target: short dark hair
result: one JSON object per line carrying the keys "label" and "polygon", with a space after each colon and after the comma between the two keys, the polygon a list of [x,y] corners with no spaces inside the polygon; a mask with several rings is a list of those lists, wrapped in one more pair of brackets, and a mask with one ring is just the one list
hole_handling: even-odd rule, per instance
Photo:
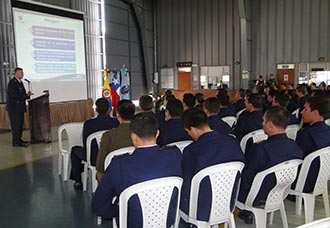
{"label": "short dark hair", "polygon": [[183,96],[183,102],[190,108],[194,107],[195,105],[195,96],[191,93],[185,93]]}
{"label": "short dark hair", "polygon": [[204,108],[210,112],[211,113],[218,113],[220,108],[220,102],[217,98],[213,97],[210,97],[209,99],[208,97],[204,103]]}
{"label": "short dark hair", "polygon": [[300,92],[305,95],[306,93],[307,95],[308,89],[307,91],[307,86],[303,84],[301,84],[297,86],[296,90],[299,92]]}
{"label": "short dark hair", "polygon": [[168,95],[166,95],[165,98],[166,101],[177,99],[176,98],[174,95],[170,94]]}
{"label": "short dark hair", "polygon": [[203,104],[204,100],[205,102],[204,95],[203,93],[196,93],[195,96],[196,99],[199,104]]}
{"label": "short dark hair", "polygon": [[96,107],[96,111],[100,114],[106,114],[109,108],[109,104],[107,100],[103,98],[98,98],[100,99],[97,99],[95,103]]}
{"label": "short dark hair", "polygon": [[289,96],[287,94],[283,93],[279,93],[277,94],[276,94],[274,98],[276,102],[278,102],[281,107],[287,107],[289,103]]}
{"label": "short dark hair", "polygon": [[329,100],[327,98],[323,97],[309,97],[306,102],[307,103],[310,105],[311,111],[318,110],[319,114],[322,116],[323,116],[328,113],[329,113]]}
{"label": "short dark hair", "polygon": [[221,105],[224,106],[228,106],[230,102],[229,101],[229,96],[227,95],[218,95],[217,98],[218,98]]}
{"label": "short dark hair", "polygon": [[139,137],[143,139],[150,139],[156,137],[158,126],[157,121],[154,115],[153,115],[149,112],[144,112],[136,114],[132,117],[130,124],[130,132],[135,134]]}
{"label": "short dark hair", "polygon": [[257,109],[261,109],[263,106],[262,96],[261,95],[256,93],[253,93],[247,96],[247,101],[253,105],[253,107]]}
{"label": "short dark hair", "polygon": [[14,69],[14,73],[16,73],[18,71],[23,71],[23,68],[17,67]]}
{"label": "short dark hair", "polygon": [[183,112],[183,105],[181,101],[177,99],[173,99],[175,100],[169,100],[166,105],[166,110],[168,110],[172,118],[173,117],[181,117],[181,116]]}
{"label": "short dark hair", "polygon": [[285,129],[288,125],[290,121],[290,114],[288,110],[284,107],[280,106],[273,106],[268,108],[265,114],[265,117],[266,121],[272,121],[275,126],[281,128]]}
{"label": "short dark hair", "polygon": [[124,100],[120,100],[117,105],[117,109],[116,110],[118,114],[119,114],[122,119],[127,120],[131,120],[134,115],[135,111],[135,106],[131,100],[123,99]]}
{"label": "short dark hair", "polygon": [[140,108],[144,111],[151,111],[154,106],[154,104],[151,96],[147,95],[142,95],[139,99],[139,104]]}
{"label": "short dark hair", "polygon": [[204,111],[203,111],[198,108],[192,108],[185,111],[184,112],[182,116],[182,120],[184,124],[184,127],[188,129],[191,129],[191,127],[195,127],[196,128],[201,129],[205,126],[208,126],[208,119]]}
{"label": "short dark hair", "polygon": [[246,92],[245,89],[241,88],[239,90],[240,97],[243,98],[246,96]]}

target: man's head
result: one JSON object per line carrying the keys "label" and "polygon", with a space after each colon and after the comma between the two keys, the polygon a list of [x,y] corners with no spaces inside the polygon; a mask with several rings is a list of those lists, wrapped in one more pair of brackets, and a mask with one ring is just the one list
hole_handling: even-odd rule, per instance
{"label": "man's head", "polygon": [[96,107],[96,111],[100,114],[106,114],[109,108],[109,104],[108,101],[103,98],[98,98],[100,99],[97,99],[95,103]]}
{"label": "man's head", "polygon": [[183,105],[181,101],[177,99],[172,99],[174,100],[169,100],[167,103],[165,113],[166,120],[168,120],[172,118],[180,118],[183,112]]}
{"label": "man's head", "polygon": [[264,132],[269,136],[285,132],[285,128],[288,126],[290,119],[290,114],[286,108],[278,106],[271,106],[265,113],[263,117],[263,124],[262,122]]}
{"label": "man's head", "polygon": [[304,106],[304,108],[301,113],[303,118],[304,123],[312,124],[316,122],[323,121],[323,116],[329,112],[329,101],[327,98],[323,97],[309,97],[305,103]]}
{"label": "man's head", "polygon": [[300,85],[298,85],[296,89],[297,96],[300,98],[306,95],[308,91],[307,90],[307,86],[302,84]]}
{"label": "man's head", "polygon": [[184,127],[189,136],[191,136],[196,142],[200,136],[201,135],[210,130],[208,123],[208,119],[205,113],[201,110],[197,108],[192,108],[185,111],[182,116],[182,120],[184,125]]}
{"label": "man's head", "polygon": [[289,103],[289,96],[287,94],[283,93],[280,93],[276,94],[272,102],[272,106],[276,106],[287,107]]}
{"label": "man's head", "polygon": [[14,71],[15,77],[19,79],[20,80],[23,78],[24,74],[24,72],[22,68],[18,67],[14,69]]}
{"label": "man's head", "polygon": [[130,129],[131,139],[135,147],[136,146],[143,146],[156,144],[156,138],[157,138],[159,134],[157,122],[156,118],[150,113],[137,113],[131,120],[130,125]]}
{"label": "man's head", "polygon": [[220,102],[217,98],[213,97],[211,97],[207,99],[206,100],[204,103],[204,111],[208,117],[214,115],[215,115],[219,112],[220,108]]}
{"label": "man's head", "polygon": [[116,111],[117,118],[120,119],[120,118],[125,121],[130,121],[134,115],[135,111],[135,106],[131,100],[130,100],[122,99],[124,100],[120,100],[118,103]]}
{"label": "man's head", "polygon": [[144,95],[139,98],[139,106],[141,111],[146,112],[152,111],[152,110],[154,106],[154,104],[151,96],[147,95]]}
{"label": "man's head", "polygon": [[189,108],[193,108],[195,105],[195,98],[194,94],[190,93],[185,93],[183,96],[183,102],[184,108],[185,110]]}
{"label": "man's head", "polygon": [[256,93],[253,93],[249,95],[248,94],[245,100],[245,106],[247,110],[247,111],[252,112],[256,110],[257,109],[261,109],[263,107],[262,96]]}

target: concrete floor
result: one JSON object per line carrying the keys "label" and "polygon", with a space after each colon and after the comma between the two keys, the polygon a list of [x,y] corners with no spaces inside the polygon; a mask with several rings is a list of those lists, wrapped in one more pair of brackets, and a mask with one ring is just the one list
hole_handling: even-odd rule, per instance
{"label": "concrete floor", "polygon": [[[39,228],[77,227],[81,228],[88,227],[112,227],[111,221],[103,221],[102,225],[96,226],[96,217],[91,214],[91,184],[88,184],[88,192],[75,192],[71,181],[63,182],[62,177],[57,174],[58,151],[57,138],[57,128],[52,129],[53,135],[53,142],[48,144],[35,144],[25,148],[11,147],[11,137],[10,132],[0,132],[0,181],[1,185],[0,190],[0,228],[17,228],[24,227]],[[292,228],[300,225],[304,223],[304,213],[301,216],[295,215],[295,204],[289,201],[285,201],[286,210],[288,218],[289,227]],[[316,201],[315,219],[325,218],[325,214],[322,200],[319,196]],[[274,215],[274,221],[272,225],[266,225],[270,228],[278,228],[282,227],[279,211]],[[246,225],[243,221],[237,218],[236,223],[236,228],[255,228],[254,224],[250,225]],[[28,131],[25,131],[23,139],[29,139]],[[185,224],[181,223],[180,228],[189,227]]]}

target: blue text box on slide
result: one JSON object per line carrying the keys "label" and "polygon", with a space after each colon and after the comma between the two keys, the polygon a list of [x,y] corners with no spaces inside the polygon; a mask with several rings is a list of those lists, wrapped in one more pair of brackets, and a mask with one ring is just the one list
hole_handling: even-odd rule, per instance
{"label": "blue text box on slide", "polygon": [[73,40],[75,39],[75,35],[74,30],[68,29],[55,28],[51,27],[41,26],[34,26],[36,25],[32,26],[31,31],[34,36],[46,37],[53,38],[59,38],[64,39]]}
{"label": "blue text box on slide", "polygon": [[42,49],[57,50],[61,50],[74,51],[75,49],[75,43],[74,41],[58,40],[50,39],[34,38],[33,41],[33,47],[37,49]]}
{"label": "blue text box on slide", "polygon": [[76,53],[74,52],[67,52],[53,51],[49,51],[35,50],[33,54],[33,58],[37,61],[56,61],[71,62],[75,62],[76,60]]}
{"label": "blue text box on slide", "polygon": [[34,66],[34,68],[35,72],[40,73],[76,73],[76,64],[55,63],[36,63]]}

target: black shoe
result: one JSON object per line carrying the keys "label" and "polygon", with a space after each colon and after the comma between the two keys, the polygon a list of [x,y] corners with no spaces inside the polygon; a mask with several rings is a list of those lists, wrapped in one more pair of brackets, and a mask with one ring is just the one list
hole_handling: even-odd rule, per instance
{"label": "black shoe", "polygon": [[82,183],[78,182],[75,182],[74,185],[74,189],[77,191],[81,191],[83,188]]}
{"label": "black shoe", "polygon": [[27,141],[21,140],[21,143],[25,144],[29,144],[29,142]]}
{"label": "black shoe", "polygon": [[13,143],[12,146],[15,147],[26,147],[26,144],[22,143]]}
{"label": "black shoe", "polygon": [[253,224],[253,216],[252,212],[246,210],[242,210],[241,212],[240,210],[238,217],[243,220],[244,220],[245,224]]}

